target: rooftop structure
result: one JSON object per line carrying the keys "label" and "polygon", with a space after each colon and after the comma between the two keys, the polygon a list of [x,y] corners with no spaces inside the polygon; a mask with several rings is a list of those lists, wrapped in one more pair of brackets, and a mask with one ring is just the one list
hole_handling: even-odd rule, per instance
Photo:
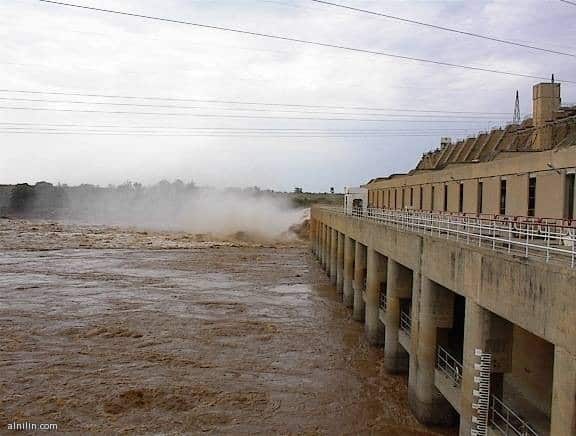
{"label": "rooftop structure", "polygon": [[576,164],[576,107],[561,107],[560,84],[552,83],[541,83],[534,87],[533,110],[535,115],[518,125],[513,124],[454,143],[443,142],[441,147],[422,156],[416,168],[407,174],[396,174],[372,180],[365,185],[369,191],[368,203],[370,207],[390,209],[407,209],[470,214],[482,214],[559,219],[571,223],[576,215],[576,191],[574,175]]}
{"label": "rooftop structure", "polygon": [[512,124],[462,140],[452,144],[441,141],[441,147],[423,155],[414,172],[421,170],[439,170],[455,164],[485,162],[499,158],[503,154],[535,152],[569,147],[576,144],[576,107],[561,107],[560,83],[541,83],[533,87],[533,117],[525,120],[519,124]]}

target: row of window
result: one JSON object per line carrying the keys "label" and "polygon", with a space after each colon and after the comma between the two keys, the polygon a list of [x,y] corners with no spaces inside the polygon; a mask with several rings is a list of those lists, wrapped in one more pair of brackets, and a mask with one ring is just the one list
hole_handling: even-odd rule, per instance
{"label": "row of window", "polygon": [[[451,212],[486,213],[498,213],[506,216],[510,195],[519,195],[514,192],[510,193],[507,178],[502,178],[499,182],[499,192],[486,192],[485,181],[477,180],[475,186],[476,191],[475,204],[471,205],[469,201],[465,209],[465,196],[473,194],[470,190],[474,184],[469,184],[468,192],[465,192],[465,184],[461,182],[457,184],[458,194],[457,194],[449,189],[455,189],[456,183],[451,183],[432,185],[422,185],[399,188],[390,188],[379,190],[369,190],[368,199],[369,207],[373,207],[393,209],[413,209]],[[565,201],[563,218],[574,219],[575,215],[576,189],[575,173],[565,175]],[[536,203],[538,192],[538,177],[528,177],[527,195],[525,199],[523,212],[516,215],[525,214],[532,217],[536,215]],[[485,199],[490,198],[494,201],[497,194],[497,204],[493,203],[492,207],[486,207]],[[549,193],[543,192],[539,195],[549,195]]]}

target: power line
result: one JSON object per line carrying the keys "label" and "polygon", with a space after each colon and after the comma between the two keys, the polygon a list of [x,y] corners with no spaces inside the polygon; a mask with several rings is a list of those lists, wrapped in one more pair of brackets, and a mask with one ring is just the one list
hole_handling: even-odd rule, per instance
{"label": "power line", "polygon": [[130,131],[114,129],[86,129],[38,127],[31,126],[25,127],[8,127],[4,126],[0,128],[4,132],[23,132],[21,131],[52,132],[89,133],[124,134],[130,135],[135,134],[181,135],[210,135],[236,135],[240,136],[245,135],[274,136],[313,135],[324,136],[371,136],[417,134],[427,134],[440,135],[440,132],[417,131],[413,132],[408,131],[404,132],[384,131],[380,132],[365,132],[361,131],[355,132],[305,132],[278,132],[256,131],[210,131],[188,132],[152,130],[134,130]]}
{"label": "power line", "polygon": [[[78,104],[89,105],[131,106],[135,107],[181,109],[211,109],[206,107],[169,105],[142,104],[134,103],[102,102],[82,101],[59,100],[37,99],[18,98],[8,97],[0,97],[0,101],[23,101],[28,102]],[[384,114],[340,112],[322,112],[269,109],[223,108],[216,108],[219,110],[244,111],[267,112],[265,113],[285,112],[301,114],[344,115],[381,116]],[[482,115],[466,115],[444,114],[432,115],[412,114],[408,115],[390,114],[385,114],[388,117],[394,117],[398,118],[403,117],[423,118],[423,117],[446,118],[471,119],[492,119],[494,116]]]}
{"label": "power line", "polygon": [[560,0],[560,1],[571,5],[576,6],[576,2],[571,1],[567,0]]}
{"label": "power line", "polygon": [[217,114],[203,114],[180,112],[181,113],[159,112],[118,111],[107,111],[83,109],[66,109],[50,108],[28,107],[0,106],[0,110],[16,110],[39,111],[67,112],[80,113],[120,114],[166,116],[184,116],[204,118],[220,118],[243,119],[260,119],[283,120],[326,121],[345,121],[368,122],[402,122],[406,123],[411,122],[457,123],[477,123],[485,121],[489,123],[498,119],[488,119],[480,121],[468,120],[444,120],[428,119],[416,120],[394,119],[374,119],[352,118],[309,117],[280,117],[257,115],[239,115]]}
{"label": "power line", "polygon": [[[438,136],[446,136],[447,131],[409,130],[403,130],[397,131],[391,130],[369,131],[304,131],[288,131],[232,130],[228,131],[210,130],[204,130],[194,131],[142,129],[134,130],[85,128],[28,126],[0,126],[0,131],[8,133],[24,133],[28,132],[43,133],[65,132],[70,134],[75,133],[81,134],[86,133],[112,134],[125,135],[147,135],[152,134],[156,135],[177,136],[187,135],[194,136],[254,136],[277,137],[307,136],[316,137],[347,137],[351,138],[360,137],[411,136],[425,135]],[[453,131],[449,134],[458,136],[465,135],[470,131],[468,130]]]}
{"label": "power line", "polygon": [[322,0],[310,0],[310,1],[321,4],[368,14],[382,17],[393,20],[413,24],[430,28],[464,35],[500,43],[549,53],[572,57],[576,58],[576,54],[568,53],[564,52],[512,41],[490,36],[455,29],[406,18],[396,16],[388,14],[367,10],[350,6]]}
{"label": "power line", "polygon": [[370,134],[348,135],[306,134],[285,135],[273,134],[275,135],[249,134],[218,134],[202,133],[196,134],[182,133],[144,132],[139,132],[127,133],[123,132],[79,131],[51,130],[42,129],[20,130],[12,130],[0,129],[0,134],[31,135],[70,135],[93,136],[135,136],[158,137],[199,137],[222,138],[248,138],[252,139],[257,138],[268,139],[289,138],[321,138],[325,139],[334,138],[338,139],[347,138],[371,138],[394,137],[432,137],[439,136],[439,133],[409,133],[369,135]]}
{"label": "power line", "polygon": [[[95,124],[63,123],[14,122],[0,122],[0,126],[8,126],[12,128],[41,127],[55,127],[101,129],[145,129],[205,131],[224,131],[241,132],[245,131],[280,132],[334,132],[341,133],[351,132],[402,133],[415,133],[430,132],[439,133],[446,132],[446,129],[434,128],[426,128],[425,130],[403,129],[342,129],[320,128],[262,128],[258,127],[254,128],[236,127],[200,127],[178,126],[141,125]],[[457,129],[451,128],[449,132],[463,132],[471,130],[469,129]]]}
{"label": "power line", "polygon": [[183,98],[156,97],[144,96],[134,96],[107,94],[60,92],[5,89],[0,89],[0,93],[16,93],[31,94],[54,95],[72,96],[89,97],[144,100],[157,101],[170,101],[187,102],[208,103],[259,106],[312,108],[331,109],[364,110],[380,111],[401,112],[441,113],[456,114],[472,114],[503,115],[507,115],[507,112],[458,111],[444,110],[414,109],[406,109],[358,106],[319,105],[279,103],[262,102],[231,100],[207,99]]}
{"label": "power line", "polygon": [[[182,20],[171,19],[127,12],[99,8],[49,0],[38,0],[38,1],[51,4],[106,13],[133,17],[164,22],[193,26],[201,28],[228,32],[265,38],[292,42],[323,47],[332,48],[354,52],[364,53],[398,59],[405,60],[476,71],[486,72],[503,75],[528,78],[540,80],[548,80],[548,77],[538,76],[527,74],[506,71],[489,68],[477,67],[433,60],[429,59],[407,56],[372,50],[363,49],[340,45],[307,40],[277,35],[273,35],[250,31],[219,26],[196,23]],[[559,82],[576,83],[576,81],[562,80],[556,80]]]}

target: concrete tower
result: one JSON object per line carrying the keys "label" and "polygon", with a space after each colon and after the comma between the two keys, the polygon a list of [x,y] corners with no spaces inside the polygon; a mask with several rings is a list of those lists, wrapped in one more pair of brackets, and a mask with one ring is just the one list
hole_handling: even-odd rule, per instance
{"label": "concrete tower", "polygon": [[547,122],[554,120],[556,111],[560,110],[561,102],[561,88],[559,83],[540,83],[534,86],[533,91],[533,122],[536,129],[536,137],[534,143],[535,150],[542,150],[551,149],[553,145],[552,127],[546,126]]}

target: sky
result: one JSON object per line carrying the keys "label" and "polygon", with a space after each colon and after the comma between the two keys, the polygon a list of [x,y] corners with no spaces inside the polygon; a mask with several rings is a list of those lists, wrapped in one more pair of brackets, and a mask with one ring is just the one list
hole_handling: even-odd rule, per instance
{"label": "sky", "polygon": [[[423,153],[438,147],[441,137],[463,138],[511,121],[517,89],[523,117],[531,114],[532,86],[540,80],[475,71],[183,25],[108,14],[28,0],[0,0],[0,183],[38,182],[114,185],[128,180],[151,184],[163,179],[190,181],[212,187],[249,186],[286,190],[324,191],[362,184],[373,178],[413,169]],[[77,4],[290,37],[432,60],[547,77],[554,73],[558,79],[576,81],[576,58],[492,42],[302,0],[68,0]],[[576,7],[557,0],[332,0],[337,3],[569,53],[576,54]],[[576,84],[562,84],[563,103],[576,103]],[[477,112],[469,115],[412,111]]]}

